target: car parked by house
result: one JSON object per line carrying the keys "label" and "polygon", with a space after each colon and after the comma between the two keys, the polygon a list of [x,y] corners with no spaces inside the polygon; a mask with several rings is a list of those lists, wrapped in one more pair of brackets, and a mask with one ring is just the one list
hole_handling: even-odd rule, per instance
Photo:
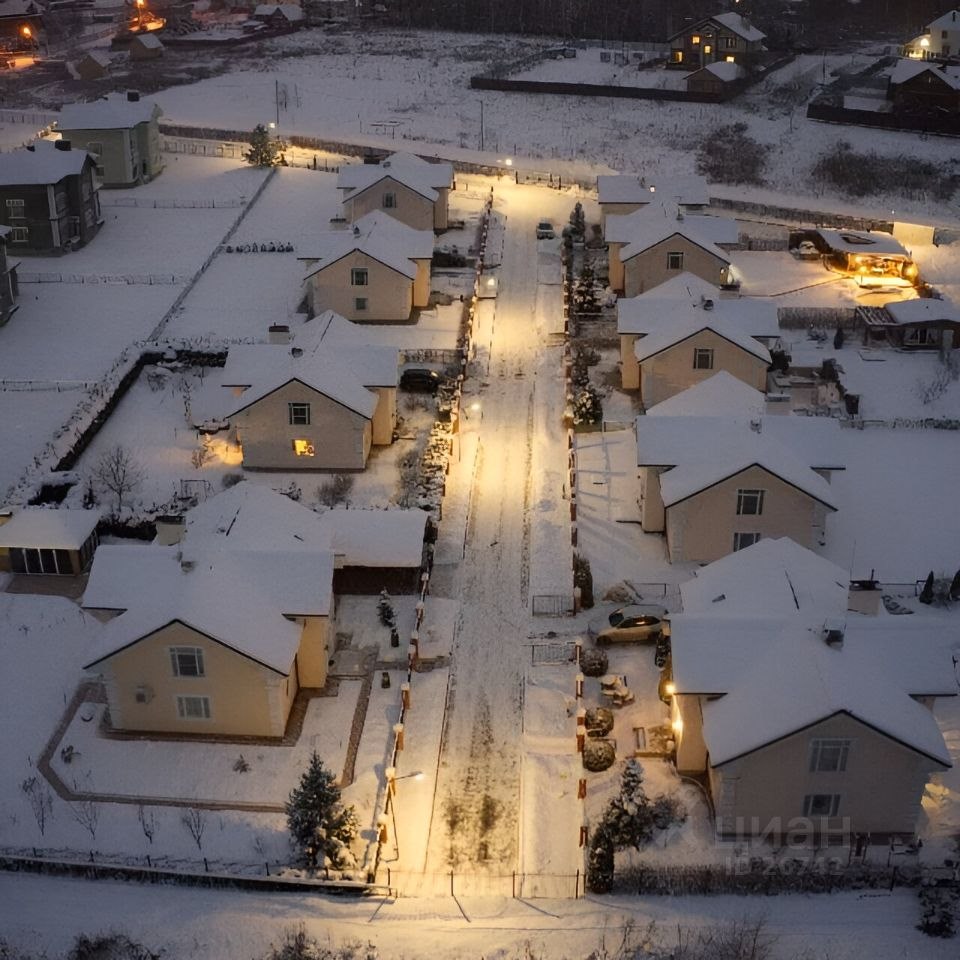
{"label": "car parked by house", "polygon": [[441,381],[440,375],[437,371],[426,368],[409,368],[401,372],[399,384],[401,389],[413,392],[419,392],[436,393],[439,388]]}
{"label": "car parked by house", "polygon": [[609,615],[606,626],[596,632],[596,643],[601,646],[619,643],[627,643],[658,640],[668,628],[667,618],[650,612],[649,608],[636,605],[626,605],[616,609]]}
{"label": "car parked by house", "polygon": [[556,235],[554,224],[549,220],[542,220],[538,222],[536,229],[536,239],[554,239]]}

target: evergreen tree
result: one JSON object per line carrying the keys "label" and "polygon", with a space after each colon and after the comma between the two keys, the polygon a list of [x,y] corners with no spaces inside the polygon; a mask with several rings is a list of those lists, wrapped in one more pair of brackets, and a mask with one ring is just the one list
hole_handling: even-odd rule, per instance
{"label": "evergreen tree", "polygon": [[927,604],[931,604],[933,600],[934,576],[933,570],[932,572],[931,570],[927,577],[923,588],[918,598],[921,603]]}
{"label": "evergreen tree", "polygon": [[843,329],[838,324],[833,341],[834,348],[838,350],[842,348],[845,340]]}
{"label": "evergreen tree", "polygon": [[949,590],[949,599],[954,602],[960,601],[960,569],[958,569],[953,578]]}
{"label": "evergreen tree", "polygon": [[314,751],[297,787],[291,791],[286,806],[288,829],[294,844],[300,851],[309,865],[315,866],[319,858],[327,857],[337,867],[348,865],[353,858],[348,846],[358,834],[358,824],[353,807],[345,808],[342,803],[340,791],[334,782],[334,774],[325,769],[319,755]]}
{"label": "evergreen tree", "polygon": [[262,167],[274,166],[280,162],[278,143],[263,124],[257,124],[250,136],[250,150],[244,154],[244,159],[252,165]]}
{"label": "evergreen tree", "polygon": [[602,822],[591,838],[587,870],[586,883],[591,892],[597,894],[609,893],[612,888],[614,879],[615,857],[615,849],[613,841]]}
{"label": "evergreen tree", "polygon": [[574,401],[573,410],[575,424],[595,424],[601,421],[603,413],[601,399],[595,387],[588,383],[578,391]]}

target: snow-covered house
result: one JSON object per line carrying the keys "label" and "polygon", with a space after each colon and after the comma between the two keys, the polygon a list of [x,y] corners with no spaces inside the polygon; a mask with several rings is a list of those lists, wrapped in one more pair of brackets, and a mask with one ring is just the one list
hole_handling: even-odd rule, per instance
{"label": "snow-covered house", "polygon": [[711,562],[766,538],[788,536],[806,548],[825,540],[827,515],[839,507],[828,481],[833,471],[845,469],[839,450],[839,428],[836,421],[786,416],[734,417],[715,415],[639,416],[635,424],[642,529],[664,534],[670,562]]}
{"label": "snow-covered house", "polygon": [[688,75],[685,82],[687,91],[712,95],[722,99],[730,96],[738,89],[738,85],[749,76],[747,69],[739,63],[729,60],[723,60],[710,63]]}
{"label": "snow-covered house", "polygon": [[767,413],[779,411],[768,409],[767,397],[762,391],[750,386],[726,371],[721,370],[704,380],[645,410],[646,416],[724,416],[755,419]]}
{"label": "snow-covered house", "polygon": [[926,60],[945,59],[960,53],[960,10],[955,9],[945,13],[927,25],[925,32],[907,42],[901,49],[901,55],[908,58]]}
{"label": "snow-covered house", "polygon": [[234,394],[219,409],[230,420],[236,440],[242,446],[244,467],[256,469],[363,470],[372,445],[390,445],[395,427],[398,354],[396,347],[369,345],[349,322],[329,311],[310,321],[291,342],[285,333],[274,334],[274,343],[231,346],[221,383]]}
{"label": "snow-covered house", "polygon": [[363,216],[346,229],[330,231],[315,238],[312,250],[299,258],[306,264],[305,289],[310,312],[333,310],[349,320],[373,322],[408,320],[412,309],[428,306],[430,293],[430,276],[434,236],[431,230],[414,229],[384,213],[374,211]]}
{"label": "snow-covered house", "polygon": [[143,61],[161,58],[164,54],[165,48],[162,42],[154,32],[142,32],[134,35],[130,41],[128,49],[130,61]]}
{"label": "snow-covered house", "polygon": [[597,191],[601,214],[601,226],[606,237],[607,218],[611,216],[621,216],[632,213],[654,203],[674,203],[684,214],[702,212],[710,203],[709,190],[705,179],[697,176],[679,179],[662,180],[633,175],[599,175],[597,179]]}
{"label": "snow-covered house", "polygon": [[162,171],[163,165],[160,147],[159,120],[163,113],[155,101],[141,98],[138,92],[128,91],[125,95],[113,94],[92,102],[66,105],[61,112],[58,127],[64,138],[88,151],[97,160],[97,173],[104,187],[128,187],[150,181]]}
{"label": "snow-covered house", "polygon": [[0,222],[12,228],[7,241],[12,250],[36,253],[59,253],[87,243],[95,236],[103,222],[99,201],[99,186],[94,177],[96,162],[84,149],[74,149],[68,140],[51,141],[40,140],[26,148],[0,155]]}
{"label": "snow-covered house", "polygon": [[756,389],[766,393],[768,368],[771,361],[770,349],[779,339],[778,309],[768,301],[751,298],[716,298],[704,295],[699,286],[681,279],[638,297],[623,299],[617,303],[618,329],[621,348],[621,381],[624,389],[638,389],[644,406],[653,406],[724,370]]}
{"label": "snow-covered house", "polygon": [[265,24],[269,27],[276,30],[288,30],[303,25],[305,21],[304,11],[299,5],[287,4],[260,4],[255,7],[252,15],[254,20]]}
{"label": "snow-covered house", "polygon": [[929,774],[949,768],[952,762],[933,712],[936,697],[957,695],[947,642],[925,624],[901,623],[905,619],[851,613],[846,571],[785,539],[764,541],[707,566],[681,588],[684,612],[671,618],[671,669],[664,689],[670,698],[678,771],[706,777],[716,813],[718,834],[732,838],[765,835],[775,840],[787,834],[814,839],[830,833],[912,836]]}
{"label": "snow-covered house", "polygon": [[923,298],[911,300],[892,301],[879,308],[858,308],[858,319],[863,327],[863,340],[866,345],[874,338],[882,336],[899,348],[911,350],[941,350],[945,352],[960,348],[960,308],[950,300]]}
{"label": "snow-covered house", "polygon": [[4,325],[18,308],[16,301],[19,295],[19,287],[17,271],[18,262],[9,260],[7,256],[7,245],[12,234],[12,227],[0,225],[0,326]]}
{"label": "snow-covered house", "polygon": [[394,153],[377,164],[356,164],[341,166],[336,186],[341,190],[345,217],[351,224],[372,211],[381,211],[417,230],[447,230],[449,193],[454,185],[452,164],[446,162],[430,163],[410,154]]}
{"label": "snow-covered house", "polygon": [[888,84],[888,99],[893,101],[894,109],[931,115],[945,111],[954,114],[960,111],[960,66],[953,64],[938,64],[921,60],[899,60],[890,72]]}
{"label": "snow-covered house", "polygon": [[103,51],[92,50],[87,51],[72,64],[72,71],[78,79],[86,81],[104,78],[109,72],[112,59]]}
{"label": "snow-covered house", "polygon": [[33,575],[78,576],[88,569],[98,544],[97,526],[102,514],[96,510],[36,507],[0,512],[0,571]]}
{"label": "snow-covered house", "polygon": [[714,62],[728,62],[750,67],[756,62],[763,50],[764,33],[758,29],[746,18],[736,12],[727,12],[704,18],[685,27],[670,37],[670,65],[687,70],[696,70]]}

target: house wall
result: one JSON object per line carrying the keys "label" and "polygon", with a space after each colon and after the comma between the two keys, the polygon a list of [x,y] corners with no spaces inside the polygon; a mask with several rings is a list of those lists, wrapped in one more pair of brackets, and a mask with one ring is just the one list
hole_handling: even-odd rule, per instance
{"label": "house wall", "polygon": [[[825,821],[824,828],[838,831],[845,826],[854,833],[892,833],[907,837],[913,834],[920,809],[920,799],[930,773],[939,768],[934,762],[842,713],[715,769],[710,781],[722,834],[737,833],[739,817],[742,828],[755,833],[750,820],[756,817],[760,831],[780,823],[785,833],[791,820],[802,820],[805,794],[840,794],[838,816]],[[810,772],[810,742],[815,738],[852,739],[845,772]]]}
{"label": "house wall", "polygon": [[678,772],[685,774],[701,774],[707,769],[707,749],[703,738],[701,700],[699,695],[677,695],[673,696],[671,707],[671,719],[676,746],[675,761]]}
{"label": "house wall", "polygon": [[[243,735],[279,737],[283,734],[290,708],[297,691],[297,682],[291,666],[291,677],[283,676],[180,623],[172,623],[102,663],[112,726],[123,730],[177,733]],[[199,647],[203,652],[205,677],[177,677],[173,675],[169,650],[173,646]],[[210,697],[210,719],[180,719],[177,708],[177,695]],[[136,703],[136,689],[145,684],[153,695],[148,703]]]}
{"label": "house wall", "polygon": [[620,336],[620,364],[621,384],[623,389],[640,389],[640,368],[634,352],[634,346],[639,336],[632,334],[625,334]]}
{"label": "house wall", "polygon": [[[666,532],[671,562],[710,562],[733,552],[734,532],[759,532],[763,538],[787,536],[810,550],[822,536],[825,524],[826,508],[811,497],[774,476],[761,467],[753,466],[679,503],[666,507]],[[758,516],[737,516],[736,511],[738,489],[764,489],[763,513]]]}
{"label": "house wall", "polygon": [[[413,228],[420,230],[435,230],[434,203],[403,184],[389,176],[361,191],[344,198],[344,215],[348,222],[352,223],[371,211],[382,211]],[[384,208],[383,203],[383,195],[390,192],[395,193],[396,207]]]}
{"label": "house wall", "polygon": [[417,308],[428,307],[431,289],[431,260],[419,259],[414,261],[417,269],[417,274],[413,285],[412,306]]}
{"label": "house wall", "polygon": [[625,278],[625,269],[620,257],[621,252],[625,244],[619,242],[615,243],[612,242],[608,244],[608,278],[610,287],[616,292],[622,292],[624,288]]}
{"label": "house wall", "polygon": [[439,188],[437,191],[439,195],[438,199],[433,205],[433,227],[435,231],[447,230],[449,223],[448,215],[449,197],[450,188]]}
{"label": "house wall", "polygon": [[0,237],[0,326],[5,324],[16,308],[15,304],[19,294],[19,286],[16,265],[10,266],[7,259],[6,246],[6,241]]}
{"label": "house wall", "polygon": [[[372,422],[303,384],[291,382],[231,417],[236,430],[236,438],[242,445],[244,467],[256,469],[299,470],[362,470],[366,463],[372,440]],[[305,402],[311,404],[311,423],[305,426],[289,424],[288,405],[292,402]],[[314,443],[314,457],[298,456],[293,451],[293,439],[305,439]]]}
{"label": "house wall", "polygon": [[[408,320],[413,306],[413,281],[359,251],[354,251],[336,262],[318,271],[308,279],[308,294],[314,315],[329,308],[349,320],[356,322],[395,321]],[[368,269],[368,284],[364,286],[351,286],[351,271],[354,267]],[[356,298],[367,298],[366,310],[358,310],[355,304]]]}
{"label": "house wall", "polygon": [[159,127],[159,123],[156,119],[149,122],[140,123],[135,127],[134,132],[141,166],[139,171],[141,182],[147,182],[161,173],[164,167],[162,157]]}
{"label": "house wall", "polygon": [[300,649],[297,656],[298,677],[299,687],[322,688],[326,682],[328,662],[330,657],[329,640],[329,621],[327,617],[306,617],[295,620],[303,627]]}
{"label": "house wall", "polygon": [[659,478],[663,467],[645,467],[640,469],[641,524],[644,531],[655,533],[663,532],[665,528],[665,515]]}
{"label": "house wall", "polygon": [[[637,296],[686,271],[716,285],[726,283],[728,278],[728,263],[682,236],[673,236],[630,258],[624,265],[624,295],[628,297]],[[683,252],[683,265],[678,269],[667,269],[667,252]]]}
{"label": "house wall", "polygon": [[74,148],[88,150],[97,160],[99,178],[105,187],[124,187],[136,184],[139,155],[136,142],[129,129],[106,130],[102,129],[63,129],[62,136],[71,142]]}
{"label": "house wall", "polygon": [[[760,51],[762,44],[758,41],[747,41],[739,35],[713,20],[706,22],[702,22],[688,29],[681,35],[671,40],[671,64],[693,70],[710,63],[724,60],[732,55],[738,64],[748,63]],[[699,43],[693,43],[694,37],[699,37]]]}
{"label": "house wall", "polygon": [[373,416],[372,425],[371,442],[375,445],[390,445],[393,441],[393,433],[396,426],[396,399],[397,391],[395,387],[377,387],[372,389],[378,396],[378,402]]}
{"label": "house wall", "polygon": [[[767,386],[767,362],[709,330],[703,330],[678,344],[639,363],[634,357],[632,363],[639,371],[638,377],[642,403],[648,408],[709,378],[719,371],[725,371],[750,386],[765,393]],[[695,350],[699,348],[714,349],[714,366],[710,369],[694,369]],[[621,376],[627,381],[627,365],[629,360],[624,358]]]}

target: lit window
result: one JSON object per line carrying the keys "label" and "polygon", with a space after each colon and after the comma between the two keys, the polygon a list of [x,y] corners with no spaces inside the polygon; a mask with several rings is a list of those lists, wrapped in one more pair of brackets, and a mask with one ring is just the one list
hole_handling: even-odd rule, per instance
{"label": "lit window", "polygon": [[368,302],[367,298],[355,298],[355,311],[366,311],[368,307]]}
{"label": "lit window", "polygon": [[851,741],[847,739],[812,739],[811,744],[811,755],[809,768],[811,772],[845,772]]}
{"label": "lit window", "polygon": [[396,208],[396,194],[393,192],[388,192],[383,195],[383,209],[392,209]]}
{"label": "lit window", "polygon": [[353,268],[351,271],[351,284],[354,286],[366,286],[368,283],[368,270],[365,268]]}
{"label": "lit window", "polygon": [[807,817],[832,817],[837,816],[839,810],[840,794],[815,794],[805,796],[803,804],[803,815]]}
{"label": "lit window", "polygon": [[288,404],[288,422],[292,425],[309,425],[311,421],[310,412],[310,403],[292,402]]}
{"label": "lit window", "polygon": [[683,270],[684,254],[680,251],[667,252],[667,270]]}
{"label": "lit window", "polygon": [[315,448],[313,442],[306,439],[294,439],[292,442],[294,452],[297,457],[315,457]]}
{"label": "lit window", "polygon": [[708,44],[705,44],[703,48],[705,54],[710,54],[712,51],[712,45]]}
{"label": "lit window", "polygon": [[737,507],[736,511],[737,515],[752,516],[758,516],[763,513],[764,491],[760,489],[739,489],[737,495]]}
{"label": "lit window", "polygon": [[695,34],[691,36],[691,45],[699,45],[701,41],[701,38],[699,34]]}
{"label": "lit window", "polygon": [[695,348],[693,365],[694,369],[701,370],[712,370],[714,366],[714,352],[713,348]]}
{"label": "lit window", "polygon": [[672,50],[672,61],[675,63],[682,63],[683,59],[683,50]]}
{"label": "lit window", "polygon": [[209,698],[204,696],[177,696],[177,704],[178,716],[182,719],[209,719],[211,715]]}
{"label": "lit window", "polygon": [[202,649],[193,647],[171,647],[170,652],[171,664],[174,677],[201,677],[205,675]]}
{"label": "lit window", "polygon": [[729,63],[734,63],[735,61],[735,57],[731,55],[729,55],[725,57],[725,61]]}
{"label": "lit window", "polygon": [[733,552],[735,552],[750,546],[761,540],[761,534],[757,532],[734,532]]}

